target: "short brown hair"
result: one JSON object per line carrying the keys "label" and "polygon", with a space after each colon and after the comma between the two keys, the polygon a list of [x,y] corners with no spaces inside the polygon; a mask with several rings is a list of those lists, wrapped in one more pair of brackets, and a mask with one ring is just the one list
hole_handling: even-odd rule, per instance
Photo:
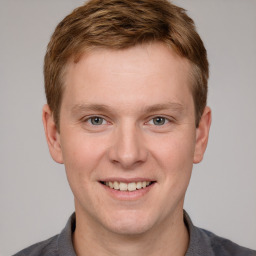
{"label": "short brown hair", "polygon": [[100,47],[112,49],[125,49],[140,44],[152,42],[162,42],[174,49],[178,55],[188,59],[191,63],[193,79],[192,92],[195,108],[195,114],[196,126],[198,126],[200,119],[206,105],[207,97],[207,84],[209,73],[207,55],[205,48],[202,41],[195,28],[193,20],[186,14],[185,10],[172,4],[166,0],[91,0],[82,6],[76,9],[59,23],[54,32],[48,45],[44,65],[45,90],[48,105],[52,111],[57,128],[59,129],[59,116],[62,97],[64,89],[63,82],[63,76],[66,65],[72,59],[77,62],[82,53],[89,49],[96,47]]}

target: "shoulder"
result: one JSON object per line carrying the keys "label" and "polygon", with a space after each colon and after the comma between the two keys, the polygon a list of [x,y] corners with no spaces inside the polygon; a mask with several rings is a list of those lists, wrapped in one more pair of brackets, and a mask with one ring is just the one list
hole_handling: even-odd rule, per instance
{"label": "shoulder", "polygon": [[233,242],[225,238],[218,236],[211,232],[201,228],[194,226],[189,216],[185,210],[184,212],[184,221],[188,229],[190,238],[189,245],[186,256],[199,256],[203,255],[212,256],[256,256],[256,251],[240,246]]}
{"label": "shoulder", "polygon": [[73,247],[72,240],[72,233],[74,232],[76,223],[75,214],[74,212],[70,217],[65,227],[59,235],[56,235],[44,241],[40,242],[28,247],[12,256],[58,256],[63,255],[74,256],[76,255]]}
{"label": "shoulder", "polygon": [[46,240],[35,244],[30,246],[15,254],[12,256],[58,256],[58,247],[57,245],[58,235],[55,236],[50,238]]}
{"label": "shoulder", "polygon": [[208,243],[213,253],[213,255],[230,256],[256,256],[256,251],[243,247],[225,238],[218,236],[211,232],[204,229],[197,228],[198,230],[206,240]]}

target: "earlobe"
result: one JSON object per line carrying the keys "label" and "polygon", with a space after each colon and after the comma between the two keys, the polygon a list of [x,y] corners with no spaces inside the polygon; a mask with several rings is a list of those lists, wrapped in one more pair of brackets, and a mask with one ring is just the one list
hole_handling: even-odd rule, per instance
{"label": "earlobe", "polygon": [[61,148],[60,139],[60,135],[55,124],[52,112],[47,104],[45,105],[44,105],[42,113],[42,119],[44,127],[45,133],[46,138],[49,150],[50,153],[54,161],[55,161],[62,164],[63,162],[62,152]]}
{"label": "earlobe", "polygon": [[198,127],[196,130],[196,142],[194,156],[194,163],[198,163],[202,161],[207,145],[209,136],[209,132],[211,124],[212,117],[211,116],[211,110],[209,107],[205,107],[204,111],[202,116]]}

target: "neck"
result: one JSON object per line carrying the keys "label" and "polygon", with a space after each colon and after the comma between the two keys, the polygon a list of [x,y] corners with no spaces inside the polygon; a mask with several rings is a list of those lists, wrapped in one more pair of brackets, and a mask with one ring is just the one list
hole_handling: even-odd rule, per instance
{"label": "neck", "polygon": [[76,213],[76,229],[73,238],[73,243],[77,256],[97,255],[108,256],[126,256],[130,255],[139,256],[139,255],[156,256],[160,255],[165,256],[169,255],[178,256],[185,256],[189,242],[189,235],[183,220],[183,213],[182,209],[179,213],[174,215],[172,219],[164,221],[157,228],[153,228],[142,234],[132,235],[123,235],[117,234],[103,228],[99,229],[92,228],[91,224],[93,220],[89,220],[85,218],[78,213]]}

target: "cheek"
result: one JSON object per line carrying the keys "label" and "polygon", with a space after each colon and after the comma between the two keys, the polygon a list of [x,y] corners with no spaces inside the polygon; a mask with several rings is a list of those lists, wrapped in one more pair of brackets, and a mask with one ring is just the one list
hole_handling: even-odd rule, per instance
{"label": "cheek", "polygon": [[185,135],[181,133],[171,133],[155,140],[152,140],[150,144],[151,146],[151,152],[155,159],[156,159],[163,169],[173,172],[182,171],[182,170],[192,166],[193,162],[193,158],[195,146],[195,140],[193,134],[189,133]]}
{"label": "cheek", "polygon": [[61,144],[64,162],[68,178],[71,181],[75,181],[80,183],[84,183],[88,182],[88,177],[92,180],[95,171],[104,153],[105,148],[103,146],[102,140],[93,136],[87,136],[83,133],[69,133],[65,133],[65,140],[61,141]]}

